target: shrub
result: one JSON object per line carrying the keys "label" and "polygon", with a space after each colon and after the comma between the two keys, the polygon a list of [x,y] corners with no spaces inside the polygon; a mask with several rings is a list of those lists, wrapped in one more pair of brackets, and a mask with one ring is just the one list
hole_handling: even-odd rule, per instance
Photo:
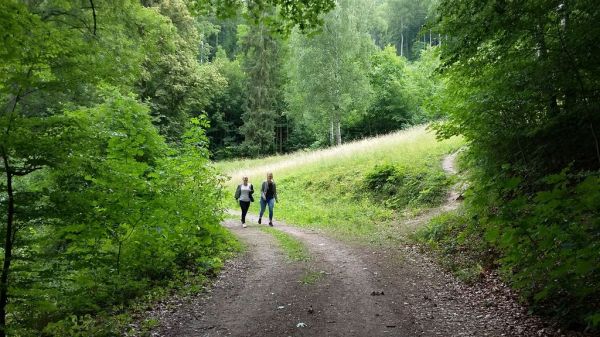
{"label": "shrub", "polygon": [[441,170],[427,167],[415,167],[397,166],[389,164],[376,165],[371,171],[367,173],[364,179],[364,184],[372,197],[383,200],[386,206],[395,209],[401,209],[405,207],[417,207],[424,206],[429,207],[439,205],[444,200],[450,181]]}
{"label": "shrub", "polygon": [[214,274],[222,265],[221,256],[232,249],[233,238],[221,225],[220,187],[223,178],[218,175],[209,161],[203,120],[192,120],[192,125],[177,148],[169,147],[152,124],[146,107],[130,97],[115,94],[95,107],[67,113],[79,125],[75,131],[81,139],[81,145],[72,150],[73,154],[55,168],[42,171],[29,182],[31,191],[44,190],[45,197],[33,204],[45,212],[30,212],[31,218],[24,226],[29,235],[23,249],[16,250],[11,292],[13,296],[9,310],[9,324],[37,335],[47,327],[46,334],[61,336],[95,335],[116,335],[91,323],[113,313],[111,308],[126,306],[153,287],[168,285],[172,279],[185,272]]}

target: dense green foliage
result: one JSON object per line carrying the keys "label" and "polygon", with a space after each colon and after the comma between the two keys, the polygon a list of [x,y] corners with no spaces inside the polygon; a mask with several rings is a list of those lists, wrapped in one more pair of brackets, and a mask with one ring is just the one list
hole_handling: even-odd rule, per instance
{"label": "dense green foliage", "polygon": [[220,49],[217,53],[213,63],[228,82],[226,88],[213,99],[205,111],[209,118],[210,126],[207,132],[207,136],[211,139],[210,148],[214,158],[224,158],[241,155],[239,146],[244,140],[243,135],[238,131],[243,124],[242,113],[246,110],[246,75],[242,69],[239,59],[234,60],[230,60],[225,53],[224,49]]}
{"label": "dense green foliage", "polygon": [[468,217],[462,209],[457,211],[445,213],[433,218],[427,225],[419,230],[413,237],[416,241],[424,244],[438,256],[441,265],[454,273],[457,277],[465,282],[472,283],[481,279],[485,273],[496,269],[498,253],[485,237],[484,233]]}
{"label": "dense green foliage", "polygon": [[[195,10],[203,14],[215,13],[219,17],[230,17],[241,10],[245,10],[248,18],[255,24],[263,23],[267,23],[271,30],[275,32],[288,32],[296,26],[303,31],[309,31],[317,29],[322,22],[320,14],[329,11],[335,7],[335,0],[308,0],[300,1],[278,0],[252,0],[244,2],[233,0],[211,0],[207,1],[201,0],[191,0],[190,2]],[[265,9],[269,9],[269,14],[265,16]]]}
{"label": "dense green foliage", "polygon": [[340,145],[342,141],[341,128],[352,116],[365,110],[369,102],[370,92],[367,71],[369,55],[376,48],[368,33],[366,20],[368,14],[362,13],[367,6],[365,1],[339,1],[335,10],[327,14],[321,34],[311,37],[295,34],[292,39],[291,48],[294,53],[290,60],[289,71],[291,85],[288,86],[288,100],[290,104],[290,114],[296,119],[305,120],[320,141],[324,143]]}
{"label": "dense green foliage", "polygon": [[398,56],[390,45],[385,48],[371,55],[370,70],[368,75],[373,94],[371,102],[367,110],[352,121],[348,128],[350,135],[357,138],[389,132],[425,122],[429,120],[438,118],[440,114],[429,110],[432,108],[428,103],[429,98],[437,95],[443,92],[444,86],[434,73],[439,63],[438,55],[435,49],[422,50],[419,60],[412,62],[407,62],[405,58]]}
{"label": "dense green foliage", "polygon": [[427,0],[416,1],[412,0],[389,0],[387,1],[375,1],[375,7],[376,15],[373,19],[373,36],[377,45],[382,48],[387,45],[391,45],[395,46],[397,54],[411,60],[418,58],[420,50],[429,45],[436,45],[440,43],[440,35],[432,35],[431,31],[426,31],[422,30],[437,1]]}
{"label": "dense green foliage", "polygon": [[143,61],[142,73],[136,85],[140,98],[148,104],[155,123],[169,142],[178,142],[186,128],[191,112],[201,111],[210,103],[214,96],[219,94],[227,83],[216,67],[210,64],[200,64],[197,59],[198,55],[197,44],[200,39],[196,19],[191,16],[184,1],[145,1],[147,5],[152,5],[163,16],[161,25],[150,30],[150,34],[156,35],[151,42],[156,47],[146,51]]}
{"label": "dense green foliage", "polygon": [[600,122],[598,94],[600,87],[600,51],[598,46],[600,10],[595,1],[577,0],[562,1],[532,0],[518,2],[465,0],[461,1],[442,1],[438,9],[438,30],[449,38],[442,46],[442,68],[447,81],[447,92],[436,99],[441,110],[448,112],[448,121],[437,128],[441,136],[462,134],[469,144],[471,190],[468,205],[469,216],[476,224],[468,227],[481,229],[489,243],[500,251],[500,265],[510,283],[538,308],[578,325],[598,326],[600,321],[600,186],[599,182],[600,156],[598,136]]}
{"label": "dense green foliage", "polygon": [[[218,58],[216,50],[223,49],[231,61],[240,64],[243,76],[228,77],[233,73],[226,71],[229,89],[226,94],[218,94],[218,105],[212,105],[206,110],[212,125],[209,133],[215,159],[284,153],[308,147],[317,148],[374,135],[383,134],[428,121],[441,115],[429,111],[429,98],[443,91],[443,84],[433,75],[438,62],[438,53],[427,47],[439,43],[430,39],[428,43],[422,43],[417,33],[431,9],[431,3],[401,0],[377,1],[350,0],[337,2],[337,7],[323,16],[321,28],[306,36],[300,28],[285,34],[273,33],[270,20],[274,14],[269,9],[234,12],[227,19],[209,18],[204,29],[210,37],[207,56],[215,63],[223,63],[223,52]],[[402,13],[402,21],[390,13],[390,7]],[[234,88],[246,88],[242,94]]]}
{"label": "dense green foliage", "polygon": [[275,133],[276,123],[281,117],[284,105],[282,88],[284,83],[282,71],[284,51],[280,37],[270,33],[262,22],[257,25],[251,25],[240,37],[240,46],[243,52],[242,62],[243,68],[247,76],[247,84],[246,89],[247,99],[246,108],[243,115],[244,124],[240,130],[244,137],[243,150],[246,154],[255,156],[273,152],[277,147]]}
{"label": "dense green foliage", "polygon": [[[0,230],[0,335],[118,335],[129,303],[184,275],[210,275],[221,267],[221,257],[237,245],[221,227],[223,186],[228,189],[245,173],[257,184],[273,166],[280,193],[276,214],[298,225],[326,228],[333,232],[363,237],[396,235],[396,221],[408,213],[440,205],[451,182],[439,167],[440,157],[466,143],[465,176],[469,182],[464,209],[438,217],[418,237],[445,256],[463,256],[447,263],[465,279],[475,279],[479,273],[494,268],[539,312],[551,314],[577,327],[600,328],[600,45],[600,9],[594,0],[373,0],[253,0],[249,1],[141,0],[36,1],[0,0]],[[342,147],[344,142],[387,133],[442,119],[433,127],[444,141],[438,142],[421,128]],[[227,182],[209,159],[248,158],[216,164],[220,171],[232,174],[234,181]],[[284,157],[261,157],[294,151],[299,151]],[[301,150],[338,146],[310,153]]]}

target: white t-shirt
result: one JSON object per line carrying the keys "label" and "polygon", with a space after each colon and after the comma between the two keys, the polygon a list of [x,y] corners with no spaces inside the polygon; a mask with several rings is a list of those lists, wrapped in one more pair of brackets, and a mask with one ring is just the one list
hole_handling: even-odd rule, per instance
{"label": "white t-shirt", "polygon": [[250,202],[250,193],[251,189],[250,184],[246,185],[241,184],[241,191],[239,199],[241,201]]}

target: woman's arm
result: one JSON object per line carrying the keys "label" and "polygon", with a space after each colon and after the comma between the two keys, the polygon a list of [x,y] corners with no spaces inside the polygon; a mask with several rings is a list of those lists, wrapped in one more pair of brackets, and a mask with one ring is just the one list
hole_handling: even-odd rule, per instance
{"label": "woman's arm", "polygon": [[239,198],[241,194],[241,185],[238,185],[235,193],[235,196],[234,196],[236,200],[239,199]]}

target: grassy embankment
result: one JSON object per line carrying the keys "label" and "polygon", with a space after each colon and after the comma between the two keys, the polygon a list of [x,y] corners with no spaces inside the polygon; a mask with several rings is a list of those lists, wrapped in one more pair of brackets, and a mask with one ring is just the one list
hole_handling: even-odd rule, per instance
{"label": "grassy embankment", "polygon": [[[273,172],[278,187],[279,201],[275,207],[275,224],[281,220],[298,226],[322,229],[347,238],[376,239],[382,228],[394,225],[403,215],[435,206],[441,203],[451,182],[442,171],[441,160],[445,154],[452,152],[464,144],[459,138],[438,142],[433,133],[420,126],[392,134],[347,144],[337,147],[317,151],[296,153],[259,159],[229,161],[216,163],[218,169],[231,177],[227,186],[230,194],[226,196],[226,207],[238,209],[233,197],[233,193],[242,176],[247,175],[257,191],[267,172]],[[250,213],[256,214],[260,208],[257,201],[251,205]]]}

